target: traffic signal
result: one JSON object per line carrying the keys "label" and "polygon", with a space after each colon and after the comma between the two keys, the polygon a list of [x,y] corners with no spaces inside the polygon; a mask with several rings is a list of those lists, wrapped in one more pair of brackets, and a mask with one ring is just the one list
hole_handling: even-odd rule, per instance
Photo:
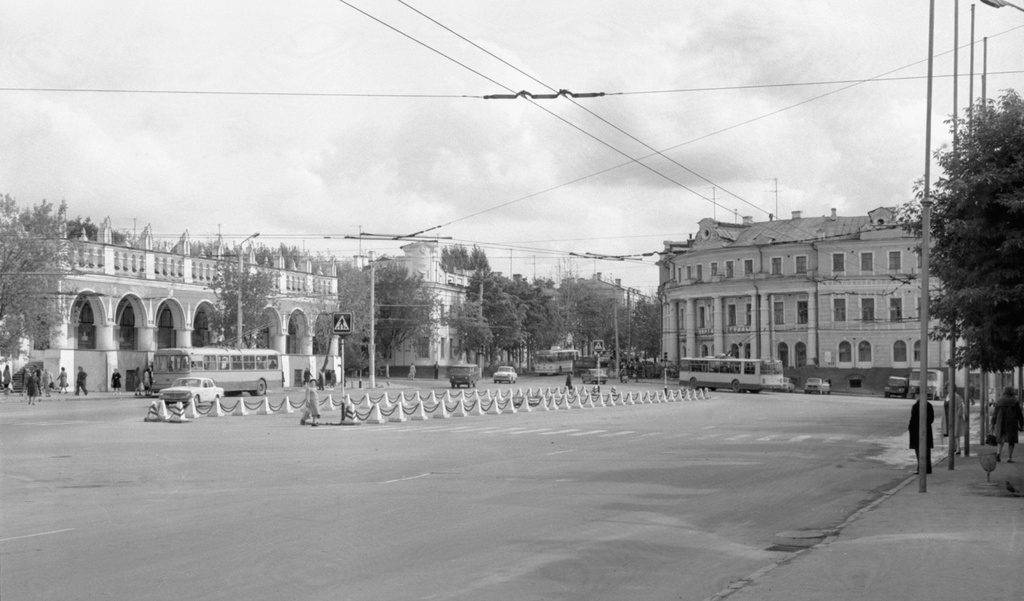
{"label": "traffic signal", "polygon": [[663,362],[665,362],[667,363],[669,359],[668,358],[668,353],[667,351],[663,353]]}

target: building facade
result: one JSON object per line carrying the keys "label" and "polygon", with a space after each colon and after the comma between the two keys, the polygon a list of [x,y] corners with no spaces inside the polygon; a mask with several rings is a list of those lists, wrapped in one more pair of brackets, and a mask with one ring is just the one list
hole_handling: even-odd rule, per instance
{"label": "building facade", "polygon": [[[659,294],[663,305],[663,345],[670,359],[727,354],[740,357],[779,359],[798,385],[810,375],[831,378],[835,391],[880,390],[889,375],[905,375],[920,364],[920,241],[893,222],[893,209],[883,207],[857,217],[830,216],[807,218],[795,211],[791,219],[756,222],[746,217],[741,224],[702,219],[697,232],[684,242],[666,241],[660,268]],[[949,357],[949,345],[928,341],[929,367],[944,367]]]}
{"label": "building facade", "polygon": [[[32,340],[28,360],[43,364],[55,377],[63,367],[72,378],[80,365],[89,375],[90,390],[109,390],[110,377],[115,369],[128,377],[124,384],[129,390],[134,384],[134,371],[150,364],[156,351],[160,348],[213,346],[218,343],[209,327],[209,319],[217,300],[210,286],[217,274],[219,261],[238,261],[239,248],[229,248],[218,239],[214,256],[195,256],[187,231],[172,248],[162,249],[154,242],[150,227],[145,228],[136,247],[113,244],[109,218],[101,225],[98,240],[78,239],[72,245],[71,272],[60,284],[63,320],[55,336],[48,340]],[[281,352],[286,386],[292,385],[306,367],[316,374],[326,357],[330,368],[339,369],[336,336],[318,349],[313,339],[317,320],[331,320],[331,313],[337,310],[337,279],[335,263],[319,264],[308,258],[299,260],[277,257],[273,265],[258,265],[275,273],[277,283],[270,304],[265,309],[260,346]],[[251,247],[241,258],[245,266],[257,266]]]}

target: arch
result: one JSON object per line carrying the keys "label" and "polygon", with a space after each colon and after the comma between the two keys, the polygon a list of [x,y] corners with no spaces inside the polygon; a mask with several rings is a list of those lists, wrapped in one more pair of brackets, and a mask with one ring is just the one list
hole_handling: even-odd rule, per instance
{"label": "arch", "polygon": [[740,356],[740,348],[738,344],[734,343],[730,346],[729,356],[739,358]]}
{"label": "arch", "polygon": [[96,327],[106,325],[106,314],[102,299],[93,291],[83,291],[75,297],[69,309],[69,316],[68,323],[70,331],[69,336],[75,340],[75,348],[81,350],[93,350],[97,348],[97,336]]}
{"label": "arch", "polygon": [[138,328],[145,325],[146,321],[145,309],[141,301],[136,295],[130,294],[121,298],[116,307],[114,315],[114,323],[116,330],[115,338],[118,350],[138,350]]}
{"label": "arch", "polygon": [[309,331],[308,319],[304,313],[299,308],[290,313],[288,319],[286,343],[286,354],[303,354],[302,343],[302,339],[308,335]]}
{"label": "arch", "polygon": [[157,349],[177,347],[177,329],[184,329],[185,315],[180,305],[175,301],[171,299],[167,299],[160,303],[157,309],[155,317],[155,322],[157,333]]}
{"label": "arch", "polygon": [[707,344],[702,344],[701,347],[701,357],[705,357],[709,356],[709,349]]}
{"label": "arch", "polygon": [[894,363],[906,363],[908,360],[907,350],[908,351],[906,342],[902,340],[898,340],[893,343],[892,354]]}
{"label": "arch", "polygon": [[752,347],[750,343],[749,342],[744,345],[744,358],[752,358]]}
{"label": "arch", "polygon": [[265,348],[269,349],[274,348],[274,342],[275,338],[281,335],[284,330],[281,314],[273,307],[267,306],[263,311],[263,322],[256,336],[255,344],[257,348]]}
{"label": "arch", "polygon": [[196,308],[192,318],[193,329],[191,334],[193,347],[204,347],[213,345],[214,339],[214,333],[211,328],[211,324],[215,311],[214,306],[208,301],[201,301]]}
{"label": "arch", "polygon": [[786,342],[779,342],[777,349],[777,355],[784,368],[789,366],[789,348]]}
{"label": "arch", "polygon": [[838,346],[838,361],[841,363],[852,363],[852,346],[850,342],[846,341],[842,341]]}
{"label": "arch", "polygon": [[872,345],[867,340],[863,340],[858,343],[858,363],[868,363],[872,362]]}
{"label": "arch", "polygon": [[807,365],[807,347],[805,343],[801,341],[796,343],[794,346],[795,362],[795,367],[799,368]]}

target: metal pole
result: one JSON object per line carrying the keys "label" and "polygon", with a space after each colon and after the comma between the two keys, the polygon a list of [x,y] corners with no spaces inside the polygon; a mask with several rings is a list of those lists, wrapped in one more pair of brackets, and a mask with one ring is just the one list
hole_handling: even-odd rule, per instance
{"label": "metal pole", "polygon": [[930,453],[927,436],[930,429],[927,418],[928,337],[929,305],[930,214],[932,201],[930,197],[931,133],[934,52],[934,32],[935,0],[929,0],[928,62],[926,116],[926,144],[924,180],[924,191],[922,199],[922,266],[921,289],[921,346],[920,379],[918,409],[918,451],[919,493],[927,492],[927,475]]}
{"label": "metal pole", "polygon": [[259,236],[259,231],[247,237],[239,246],[238,253],[238,279],[237,284],[238,288],[237,307],[237,330],[236,349],[241,349],[243,342],[242,334],[243,332],[243,308],[242,295],[243,273],[243,248],[246,242]]}
{"label": "metal pole", "polygon": [[969,90],[968,123],[969,129],[973,123],[973,109],[975,101],[974,96],[974,57],[975,35],[975,5],[971,4],[971,30],[970,53],[970,67]]}
{"label": "metal pole", "polygon": [[371,250],[369,254],[371,275],[370,302],[370,332],[368,348],[369,352],[369,383],[370,389],[376,389],[375,372],[375,321],[376,317],[375,310],[375,259]]}
{"label": "metal pole", "polygon": [[[956,332],[955,327],[951,332],[950,342],[948,390],[947,428],[948,442],[947,446],[948,456],[948,470],[954,470],[955,464],[955,448],[959,443],[958,433],[956,393],[956,368],[955,364]],[[959,0],[954,0],[954,53],[953,76],[953,152],[955,156],[958,149],[958,61],[959,6]]]}

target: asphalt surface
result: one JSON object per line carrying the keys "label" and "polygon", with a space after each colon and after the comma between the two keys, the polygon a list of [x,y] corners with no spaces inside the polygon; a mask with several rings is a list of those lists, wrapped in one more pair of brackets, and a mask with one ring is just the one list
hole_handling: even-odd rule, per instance
{"label": "asphalt surface", "polygon": [[1000,463],[987,485],[976,457],[962,458],[952,473],[942,463],[929,478],[927,494],[917,493],[912,452],[905,450],[905,405],[881,399],[723,394],[711,401],[452,419],[373,426],[300,428],[297,414],[217,418],[179,425],[141,422],[148,401],[124,398],[27,406],[9,399],[0,406],[0,495],[4,508],[0,522],[0,595],[5,599],[484,599],[745,599],[944,598],[970,584],[973,599],[1020,598],[1021,535],[1022,499],[1009,496],[1004,481],[1021,480],[1020,464]]}

